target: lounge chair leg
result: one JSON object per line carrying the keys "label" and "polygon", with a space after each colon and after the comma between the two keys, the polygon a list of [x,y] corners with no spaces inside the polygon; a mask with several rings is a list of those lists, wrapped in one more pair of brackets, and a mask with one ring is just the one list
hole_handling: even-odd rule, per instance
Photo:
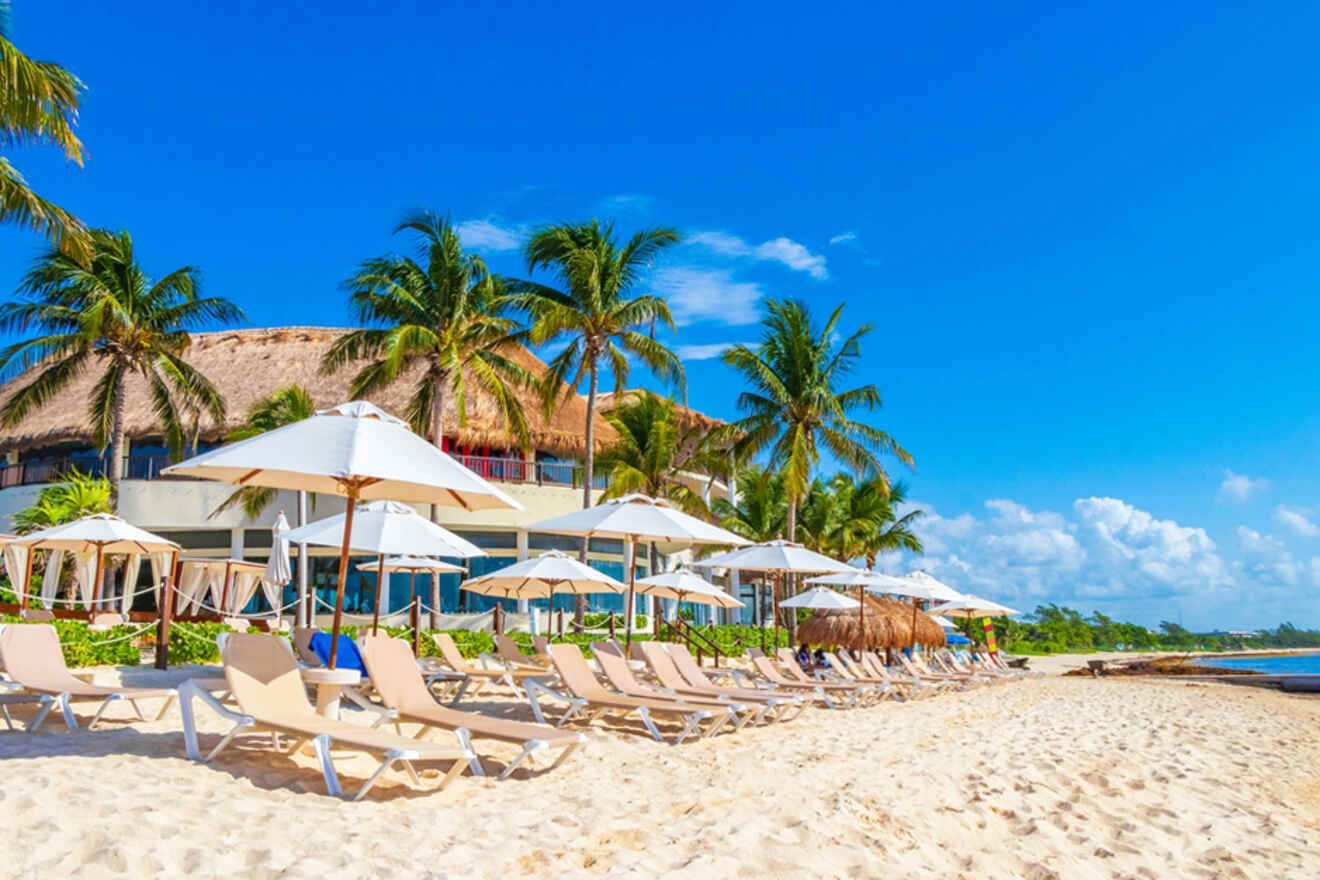
{"label": "lounge chair leg", "polygon": [[663,742],[663,739],[652,720],[648,709],[643,706],[639,706],[635,710],[642,721],[644,725],[656,741]]}
{"label": "lounge chair leg", "polygon": [[160,709],[153,720],[159,721],[163,717],[170,707],[173,702],[176,698],[176,694],[172,694],[167,696]]}
{"label": "lounge chair leg", "polygon": [[411,737],[416,740],[421,740],[432,729],[430,725],[422,725],[418,731]]}
{"label": "lounge chair leg", "polygon": [[473,750],[471,742],[470,731],[465,728],[455,728],[454,733],[462,747],[466,750],[473,753],[473,757],[470,762],[470,768],[473,776],[482,777],[486,775],[480,759]]}
{"label": "lounge chair leg", "polygon": [[6,705],[0,703],[0,713],[3,713],[4,719],[8,730],[12,732],[15,728],[9,711]]}
{"label": "lounge chair leg", "polygon": [[[684,728],[674,742],[675,746],[683,743],[689,735],[699,731],[699,726],[701,721],[710,716],[710,713],[706,711],[698,711],[684,717],[685,724]],[[727,712],[724,717],[727,719]]]}
{"label": "lounge chair leg", "polygon": [[129,701],[139,720],[144,722],[147,720],[142,711],[140,706],[136,700],[130,698]]}
{"label": "lounge chair leg", "polygon": [[[380,778],[393,764],[397,760],[403,760],[395,757],[390,757],[394,752],[390,752],[387,756],[357,792],[352,799],[354,802],[362,799]],[[406,761],[402,761],[408,768],[414,779],[416,779],[416,773]]]}
{"label": "lounge chair leg", "polygon": [[736,715],[734,709],[729,709],[721,716],[717,717],[699,737],[703,739],[713,735],[726,725],[735,719]]}
{"label": "lounge chair leg", "polygon": [[[471,677],[465,679],[460,683],[456,694],[450,703],[451,706],[457,706],[463,697],[472,681]],[[473,691],[475,696],[476,690]]]}
{"label": "lounge chair leg", "polygon": [[78,730],[78,725],[70,703],[70,694],[66,692],[58,695],[56,699],[64,718],[66,728],[70,731]]}
{"label": "lounge chair leg", "polygon": [[29,725],[27,729],[29,733],[37,732],[56,702],[49,695],[41,695],[40,702],[40,708],[37,714]]}
{"label": "lounge chair leg", "polygon": [[525,744],[520,754],[512,761],[508,765],[497,779],[504,780],[526,759],[530,767],[532,751],[548,747],[548,744],[542,740],[531,740]]}
{"label": "lounge chair leg", "polygon": [[470,759],[459,759],[454,761],[449,770],[435,790],[438,791],[444,790],[457,776],[459,776],[468,764]]}
{"label": "lounge chair leg", "polygon": [[282,751],[280,735],[277,731],[272,730],[271,733],[272,743],[274,750],[278,752]]}
{"label": "lounge chair leg", "polygon": [[108,708],[111,702],[122,699],[121,695],[117,694],[111,694],[103,701],[90,721],[87,729],[90,731]]}
{"label": "lounge chair leg", "polygon": [[562,764],[574,751],[580,747],[581,742],[570,745],[563,750],[548,769],[553,770]]}
{"label": "lounge chair leg", "polygon": [[[330,751],[332,742],[327,734],[319,734],[311,740],[321,768],[328,792],[332,797],[342,797],[342,789],[333,762]],[[358,794],[358,799],[362,796],[383,770],[385,765],[382,765]]]}

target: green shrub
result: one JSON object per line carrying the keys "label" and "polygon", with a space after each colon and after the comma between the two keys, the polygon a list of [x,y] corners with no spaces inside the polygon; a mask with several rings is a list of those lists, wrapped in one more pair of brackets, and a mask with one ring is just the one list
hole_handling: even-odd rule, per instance
{"label": "green shrub", "polygon": [[[93,633],[85,621],[56,619],[52,623],[58,634],[65,662],[70,668],[82,668],[107,665],[139,665],[141,657],[140,644],[151,634],[149,630],[135,637],[131,637],[142,625],[128,624]],[[2,622],[26,625],[18,616],[5,615]]]}

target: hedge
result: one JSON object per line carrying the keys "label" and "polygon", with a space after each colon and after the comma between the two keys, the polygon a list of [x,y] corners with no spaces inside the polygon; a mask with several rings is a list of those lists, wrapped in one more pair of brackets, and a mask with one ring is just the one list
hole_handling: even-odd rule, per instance
{"label": "hedge", "polygon": [[[123,625],[93,633],[85,621],[57,619],[49,623],[54,625],[59,638],[66,665],[72,668],[81,668],[107,665],[111,666],[138,665],[141,659],[139,644],[154,633],[152,629],[139,633],[137,638],[130,637],[141,629],[141,625]],[[2,620],[7,624],[27,625],[20,617],[5,614]]]}

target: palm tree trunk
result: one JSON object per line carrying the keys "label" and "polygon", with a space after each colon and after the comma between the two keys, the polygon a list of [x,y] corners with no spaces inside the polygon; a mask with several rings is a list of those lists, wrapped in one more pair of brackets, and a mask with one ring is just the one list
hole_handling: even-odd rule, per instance
{"label": "palm tree trunk", "polygon": [[[434,446],[443,450],[443,418],[444,396],[444,378],[433,378],[434,388],[430,430]],[[431,578],[429,625],[431,629],[438,629],[440,625],[441,590],[439,573],[432,573]],[[438,524],[440,520],[440,504],[431,504],[431,521]]]}
{"label": "palm tree trunk", "polygon": [[[591,508],[592,504],[592,476],[594,464],[594,418],[598,385],[598,372],[597,363],[593,358],[589,367],[589,387],[587,401],[586,425],[584,433],[585,443],[583,482],[583,509]],[[587,602],[587,596],[580,594],[575,596],[574,611],[574,622],[579,629],[584,625]],[[582,563],[587,565],[589,542],[589,538],[584,537],[580,557]]]}
{"label": "palm tree trunk", "polygon": [[117,514],[120,487],[124,471],[124,460],[126,393],[126,370],[121,368],[118,382],[114,393],[113,410],[113,422],[110,449],[110,463],[109,474],[111,511]]}

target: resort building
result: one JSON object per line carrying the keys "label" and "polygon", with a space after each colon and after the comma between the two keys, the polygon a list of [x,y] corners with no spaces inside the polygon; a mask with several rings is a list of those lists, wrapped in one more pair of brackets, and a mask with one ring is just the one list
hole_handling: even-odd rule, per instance
{"label": "resort building", "polygon": [[[509,437],[492,396],[468,384],[466,425],[459,426],[452,392],[446,396],[444,449],[466,466],[497,485],[527,508],[525,512],[497,510],[470,512],[450,507],[439,508],[440,524],[482,547],[490,555],[468,561],[475,576],[548,549],[580,550],[581,538],[529,532],[528,525],[581,508],[586,398],[573,394],[547,418],[534,394],[524,392],[531,447],[524,451]],[[180,543],[186,556],[266,560],[272,545],[272,526],[281,510],[295,527],[300,520],[297,493],[281,492],[256,520],[235,507],[217,512],[235,488],[221,483],[161,476],[171,460],[143,380],[129,385],[126,429],[129,440],[118,511],[125,520]],[[253,402],[291,384],[305,388],[321,408],[347,401],[353,366],[325,376],[319,368],[324,353],[343,329],[285,327],[195,333],[187,360],[220,389],[228,407],[224,425],[201,416],[193,427],[189,453],[221,446],[227,433],[241,427]],[[98,374],[90,370],[16,427],[0,436],[0,532],[6,529],[14,513],[34,503],[41,489],[72,468],[97,475],[107,471],[107,457],[92,447],[86,407]],[[322,600],[333,601],[338,550],[311,548],[309,578]],[[458,575],[443,575],[440,583],[443,612],[484,611],[497,601],[458,590]],[[592,540],[590,564],[623,580],[622,541]],[[352,612],[366,611],[374,600],[374,575],[353,571],[348,584],[346,609]],[[416,385],[404,377],[370,401],[400,417]],[[306,499],[304,516],[310,521],[344,512],[343,499],[319,495]],[[390,585],[391,609],[403,608],[408,602],[408,575],[397,574]],[[691,485],[711,498],[728,495],[725,484],[692,473]],[[615,430],[598,414],[594,430],[597,452],[617,440]],[[543,375],[547,367],[529,351],[521,348],[515,357],[531,372]],[[592,596],[593,610],[624,610],[620,597]],[[682,410],[682,417],[710,428],[720,423],[693,410]],[[28,378],[21,376],[0,387],[1,401]],[[638,549],[638,572],[647,571],[646,550]],[[603,474],[592,478],[596,497],[605,486]],[[572,597],[565,596],[555,607],[571,608]],[[292,601],[294,586],[289,585],[285,601]],[[149,566],[139,576],[149,583]]]}

